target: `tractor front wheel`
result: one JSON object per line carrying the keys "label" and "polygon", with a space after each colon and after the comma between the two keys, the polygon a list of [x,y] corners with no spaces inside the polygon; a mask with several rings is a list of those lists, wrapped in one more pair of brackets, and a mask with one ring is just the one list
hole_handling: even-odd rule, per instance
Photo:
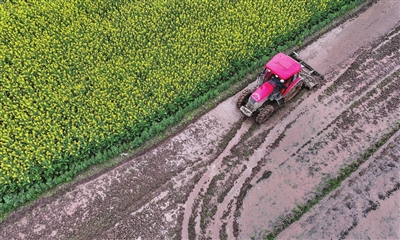
{"label": "tractor front wheel", "polygon": [[256,118],[256,122],[259,124],[261,124],[268,120],[274,111],[274,107],[272,105],[268,105],[259,109],[259,112]]}
{"label": "tractor front wheel", "polygon": [[252,93],[253,92],[249,89],[245,89],[239,96],[239,97],[237,101],[237,106],[239,109],[244,105],[246,104],[248,100]]}

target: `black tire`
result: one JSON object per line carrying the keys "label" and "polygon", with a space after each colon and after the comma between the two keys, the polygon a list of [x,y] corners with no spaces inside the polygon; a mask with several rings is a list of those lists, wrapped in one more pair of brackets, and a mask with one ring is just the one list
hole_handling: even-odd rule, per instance
{"label": "black tire", "polygon": [[302,81],[301,81],[297,83],[284,98],[285,102],[288,102],[292,100],[300,91],[302,87],[303,83]]}
{"label": "black tire", "polygon": [[246,104],[253,91],[252,91],[249,89],[245,89],[239,96],[237,102],[237,106],[240,110],[240,107]]}
{"label": "black tire", "polygon": [[274,111],[274,107],[271,105],[267,105],[259,109],[259,112],[256,118],[256,122],[259,124],[261,124],[268,120]]}

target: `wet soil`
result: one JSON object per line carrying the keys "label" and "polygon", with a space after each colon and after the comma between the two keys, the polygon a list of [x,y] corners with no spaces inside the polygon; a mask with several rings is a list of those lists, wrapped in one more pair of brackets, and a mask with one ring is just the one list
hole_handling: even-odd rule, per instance
{"label": "wet soil", "polygon": [[[303,89],[297,97],[274,114],[265,124],[257,125],[252,118],[245,118],[236,107],[236,99],[240,93],[226,100],[179,132],[149,150],[106,171],[60,189],[54,193],[16,211],[0,223],[0,239],[251,239],[262,239],[272,234],[278,238],[322,239],[327,237],[337,239],[400,239],[400,161],[400,14],[400,1],[380,0],[298,51],[301,57],[325,76],[314,90]],[[350,174],[333,191],[321,197],[320,190],[329,188],[328,184],[343,173],[343,169]],[[296,221],[290,221],[301,206],[308,206],[309,210]]]}

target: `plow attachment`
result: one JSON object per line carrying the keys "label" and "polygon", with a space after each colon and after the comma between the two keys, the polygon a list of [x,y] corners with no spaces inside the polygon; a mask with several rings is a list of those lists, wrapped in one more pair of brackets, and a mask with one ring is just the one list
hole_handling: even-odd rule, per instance
{"label": "plow attachment", "polygon": [[303,80],[307,88],[312,89],[317,83],[313,77],[311,76],[314,75],[315,75],[321,78],[322,79],[324,79],[324,76],[318,72],[312,67],[301,59],[298,54],[299,53],[293,52],[290,55],[290,56],[302,65],[301,75],[303,76]]}

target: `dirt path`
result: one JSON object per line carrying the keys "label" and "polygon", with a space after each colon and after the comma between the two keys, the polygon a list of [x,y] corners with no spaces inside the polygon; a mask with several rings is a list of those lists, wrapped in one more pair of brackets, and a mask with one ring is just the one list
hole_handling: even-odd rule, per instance
{"label": "dirt path", "polygon": [[[277,112],[266,124],[256,125],[253,119],[244,118],[235,107],[237,95],[223,102],[182,131],[144,154],[125,162],[105,173],[46,197],[14,213],[0,224],[0,239],[162,239],[166,238],[189,239],[248,239],[252,237],[260,239],[270,232],[280,232],[279,238],[293,237],[318,239],[327,236],[334,238],[400,238],[399,222],[400,154],[400,89],[400,1],[381,0],[356,17],[345,22],[300,51],[300,56],[326,76],[315,91],[303,90],[295,100]],[[340,187],[324,197],[299,220],[289,225],[286,220],[298,207],[313,201],[328,179],[340,175],[342,169],[354,165],[351,175],[344,180]]]}

